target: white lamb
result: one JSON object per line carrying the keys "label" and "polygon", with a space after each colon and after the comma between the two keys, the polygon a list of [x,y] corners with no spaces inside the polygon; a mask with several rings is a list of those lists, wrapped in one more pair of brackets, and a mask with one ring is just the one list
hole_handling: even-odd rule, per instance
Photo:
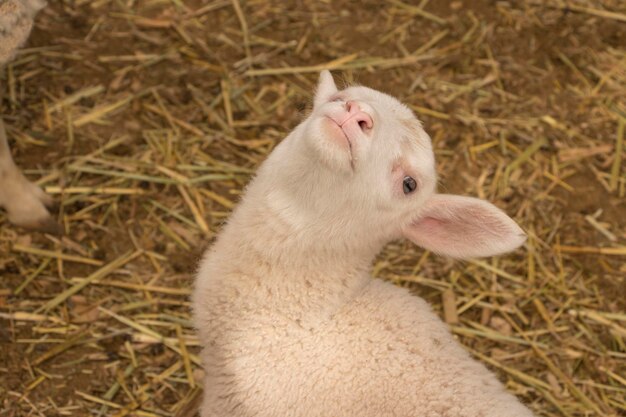
{"label": "white lamb", "polygon": [[[12,158],[3,122],[0,117],[0,206],[6,209],[9,221],[26,228],[40,230],[52,233],[60,233],[58,225],[51,217],[46,208],[52,205],[52,199],[39,188],[26,179],[15,164]],[[35,16],[40,9],[46,5],[44,0],[0,0],[0,68],[13,58],[17,50],[26,40],[32,28]]]}
{"label": "white lamb", "polygon": [[504,388],[497,378],[463,349],[426,302],[403,289],[367,275],[371,262],[386,242],[403,236],[434,253],[460,258],[497,255],[515,249],[526,240],[523,231],[497,207],[479,199],[435,193],[436,176],[430,139],[410,110],[394,98],[366,87],[351,87],[339,92],[328,70],[321,73],[312,113],[269,155],[218,238],[200,265],[193,298],[195,324],[200,336],[205,373],[202,417],[294,416],[303,417],[384,416],[413,417],[532,417],[532,413]]}

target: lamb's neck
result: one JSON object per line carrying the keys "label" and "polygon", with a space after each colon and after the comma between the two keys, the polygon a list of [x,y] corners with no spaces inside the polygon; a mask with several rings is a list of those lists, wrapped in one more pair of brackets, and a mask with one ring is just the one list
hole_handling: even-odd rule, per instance
{"label": "lamb's neck", "polygon": [[245,274],[254,277],[254,284],[262,297],[272,298],[271,303],[276,309],[296,315],[300,319],[311,317],[322,317],[327,314],[331,314],[361,291],[369,281],[368,272],[373,259],[380,248],[376,244],[354,243],[354,239],[346,239],[346,243],[336,238],[306,229],[296,230],[277,216],[269,215],[266,207],[243,207],[235,214],[223,232],[222,239],[227,240],[226,247],[238,247],[240,252],[230,254],[239,257],[238,264],[245,263],[237,268]]}

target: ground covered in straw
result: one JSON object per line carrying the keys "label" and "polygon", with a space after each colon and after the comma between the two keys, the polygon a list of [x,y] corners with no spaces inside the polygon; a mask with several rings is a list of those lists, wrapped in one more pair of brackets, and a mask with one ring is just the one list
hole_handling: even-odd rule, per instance
{"label": "ground covered in straw", "polygon": [[218,231],[256,167],[307,111],[318,70],[328,66],[346,83],[361,83],[394,94],[412,107],[432,136],[437,155],[441,190],[483,197],[506,209],[530,234],[526,247],[504,257],[466,262],[446,261],[402,241],[389,245],[374,267],[375,276],[409,287],[436,307],[463,344],[502,378],[539,416],[617,416],[626,413],[626,287],[626,169],[624,139],[626,108],[626,7],[623,1],[553,1],[406,1],[70,0],[54,1],[42,14],[29,44],[1,76],[4,98],[1,111],[7,125],[16,161],[60,203],[58,218],[67,234],[61,239],[14,228],[0,215],[0,416],[40,415],[191,416],[200,391],[197,341],[190,326],[188,297],[196,261]]}

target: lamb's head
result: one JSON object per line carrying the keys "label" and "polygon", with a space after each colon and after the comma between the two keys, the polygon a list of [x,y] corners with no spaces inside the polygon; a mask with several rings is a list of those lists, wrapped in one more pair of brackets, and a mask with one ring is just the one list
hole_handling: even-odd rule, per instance
{"label": "lamb's head", "polygon": [[[352,188],[371,201],[370,191],[374,188],[384,204],[396,205],[398,198],[405,200],[403,196],[409,194],[424,197],[433,192],[435,183],[434,159],[429,138],[412,112],[395,98],[370,88],[358,86],[339,91],[328,71],[324,71],[321,75],[314,102],[313,112],[305,122],[305,141],[312,151],[311,164],[325,165],[330,175],[358,183],[364,189]],[[390,178],[390,162],[394,178]]]}
{"label": "lamb's head", "polygon": [[343,246],[378,245],[396,237],[404,236],[432,251],[454,257],[488,256],[511,250],[523,243],[525,235],[511,219],[490,203],[473,198],[436,194],[436,173],[431,141],[412,111],[393,97],[366,87],[354,86],[339,92],[329,71],[322,71],[311,114],[279,145],[260,170],[259,179],[261,192],[279,217],[295,229],[324,239],[320,244],[336,243]]}

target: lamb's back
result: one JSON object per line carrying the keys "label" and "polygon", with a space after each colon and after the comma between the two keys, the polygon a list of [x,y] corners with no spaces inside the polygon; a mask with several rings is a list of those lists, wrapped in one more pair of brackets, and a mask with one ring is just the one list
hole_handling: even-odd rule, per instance
{"label": "lamb's back", "polygon": [[414,416],[429,417],[492,416],[531,417],[530,413],[511,395],[505,392],[501,384],[484,366],[471,358],[452,336],[445,325],[423,300],[394,285],[373,279],[361,293],[326,320],[313,327],[262,308],[256,309],[250,305],[228,319],[228,324],[203,352],[210,389],[206,391],[204,416],[262,416],[293,415],[305,417],[329,416]]}

